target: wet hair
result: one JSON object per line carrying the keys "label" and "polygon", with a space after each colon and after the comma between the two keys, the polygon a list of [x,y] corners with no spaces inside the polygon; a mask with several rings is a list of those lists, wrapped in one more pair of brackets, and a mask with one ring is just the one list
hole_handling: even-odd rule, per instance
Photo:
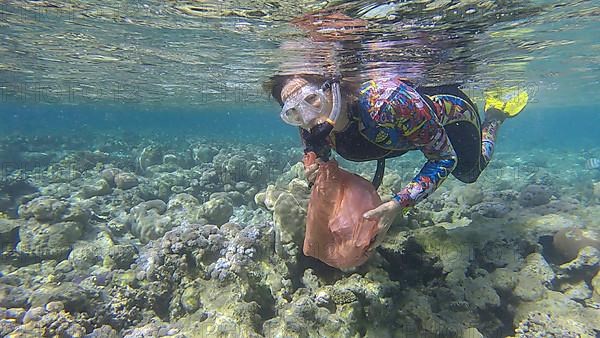
{"label": "wet hair", "polygon": [[305,79],[308,83],[312,83],[320,86],[325,80],[322,76],[317,75],[313,74],[295,74],[291,75],[274,75],[268,80],[263,83],[263,89],[271,95],[280,105],[284,105],[281,96],[281,92],[284,86],[292,79],[298,77]]}

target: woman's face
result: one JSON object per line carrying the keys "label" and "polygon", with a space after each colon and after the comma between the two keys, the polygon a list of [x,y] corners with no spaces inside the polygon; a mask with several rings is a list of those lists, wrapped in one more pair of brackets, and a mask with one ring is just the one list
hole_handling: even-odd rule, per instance
{"label": "woman's face", "polygon": [[[316,116],[307,121],[302,127],[306,129],[309,129],[320,123],[325,122],[327,118],[328,118],[332,108],[332,95],[330,91],[326,91],[324,103],[319,95],[308,95],[303,100],[319,110],[325,105],[323,110],[324,114],[322,115]],[[281,98],[284,103],[290,98],[298,94],[306,86],[310,83],[303,78],[297,77],[289,80],[283,87],[281,91]],[[300,111],[295,113],[301,113]]]}

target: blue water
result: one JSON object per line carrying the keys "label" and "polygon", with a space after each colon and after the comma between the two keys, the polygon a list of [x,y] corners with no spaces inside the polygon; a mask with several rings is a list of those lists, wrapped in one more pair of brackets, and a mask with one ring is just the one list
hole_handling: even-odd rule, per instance
{"label": "blue water", "polygon": [[[108,105],[96,104],[59,106],[61,105],[21,105],[6,103],[0,105],[2,120],[0,130],[4,135],[19,134],[79,134],[83,132],[136,133],[144,135],[150,135],[157,132],[164,135],[187,136],[201,136],[232,141],[251,142],[259,143],[285,140],[300,143],[297,130],[283,123],[278,116],[280,108],[273,99],[269,104],[238,105],[227,103],[218,105],[187,108],[183,104],[181,109],[171,110],[158,107],[154,109],[137,105]],[[502,127],[499,137],[500,149],[526,152],[528,148],[562,148],[566,150],[576,151],[600,146],[600,134],[597,127],[600,123],[600,112],[596,106],[578,106],[539,108],[532,102],[518,118],[511,119]]]}

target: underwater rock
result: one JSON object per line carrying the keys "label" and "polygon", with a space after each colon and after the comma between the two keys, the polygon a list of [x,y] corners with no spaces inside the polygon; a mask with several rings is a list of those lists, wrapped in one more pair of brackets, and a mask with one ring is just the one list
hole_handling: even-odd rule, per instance
{"label": "underwater rock", "polygon": [[[22,177],[22,175],[6,175],[6,171],[3,176],[0,179],[0,213],[4,212],[12,215],[19,203],[22,196],[36,193],[38,190],[29,179]],[[3,168],[7,171],[8,168]]]}
{"label": "underwater rock", "polygon": [[493,218],[501,218],[507,215],[511,210],[511,208],[500,201],[486,201],[473,205],[471,209],[470,209],[472,213],[486,217]]}
{"label": "underwater rock", "polygon": [[243,194],[237,191],[221,192],[217,192],[210,195],[209,200],[222,198],[229,199],[233,204],[233,206],[241,206],[246,204],[246,200],[251,200],[256,192],[256,188],[251,188]]}
{"label": "underwater rock", "polygon": [[52,165],[48,167],[46,174],[51,183],[63,183],[68,184],[80,178],[81,178],[81,172],[67,168],[56,167]]}
{"label": "underwater rock", "polygon": [[162,163],[162,158],[163,154],[162,150],[159,146],[153,145],[149,145],[142,149],[142,150],[137,158],[137,166],[143,174],[148,167],[153,165],[157,165]]}
{"label": "underwater rock", "polygon": [[19,221],[4,218],[0,218],[0,248],[6,248],[11,247],[18,242],[18,233],[20,225]]}
{"label": "underwater rock", "polygon": [[302,162],[297,162],[288,168],[288,170],[278,176],[276,182],[275,186],[284,186],[286,185],[295,178],[303,180],[305,179],[304,170],[304,166]]}
{"label": "underwater rock", "polygon": [[268,177],[269,169],[264,161],[259,160],[256,156],[245,153],[237,153],[233,155],[223,150],[214,156],[212,163],[222,183],[234,185],[238,182],[242,181],[254,183],[264,183]]}
{"label": "underwater rock", "polygon": [[490,306],[496,307],[500,305],[500,297],[492,286],[492,282],[489,278],[483,277],[478,277],[473,279],[467,278],[464,280],[465,286],[465,298],[468,303],[482,310],[483,310]]}
{"label": "underwater rock", "polygon": [[79,270],[85,271],[98,262],[100,258],[98,248],[94,245],[90,245],[87,243],[81,243],[73,248],[69,254],[68,260],[73,268]]}
{"label": "underwater rock", "polygon": [[526,257],[525,264],[521,269],[518,276],[517,283],[514,289],[514,295],[525,301],[533,301],[541,298],[548,289],[545,287],[556,277],[553,271],[540,253],[533,253]]}
{"label": "underwater rock", "polygon": [[281,194],[286,191],[274,185],[268,185],[265,192],[258,193],[255,197],[255,200],[258,205],[262,205],[269,210],[273,212],[275,203]]}
{"label": "underwater rock", "polygon": [[104,179],[100,179],[93,183],[84,185],[81,187],[79,192],[77,195],[84,199],[86,199],[97,196],[102,196],[110,194],[112,190],[108,182]]}
{"label": "underwater rock", "polygon": [[513,290],[517,283],[517,276],[512,269],[506,268],[496,268],[490,275],[490,279],[492,282],[492,286],[496,289],[502,292],[508,292]]}
{"label": "underwater rock", "polygon": [[136,176],[134,174],[126,172],[122,172],[117,174],[114,176],[114,182],[117,188],[124,190],[130,189],[138,185],[138,180]]}
{"label": "underwater rock", "polygon": [[453,302],[449,304],[443,304],[438,299],[411,288],[407,291],[403,297],[401,307],[407,310],[398,311],[399,318],[395,321],[400,325],[401,329],[397,330],[393,336],[408,337],[425,337],[443,335],[443,336],[454,337],[460,336],[468,326],[465,325],[469,316],[466,316],[464,305],[460,302]]}
{"label": "underwater rock", "polygon": [[[589,248],[577,247],[571,261],[561,269],[554,265],[557,278],[529,277],[527,255],[540,249],[539,236],[554,236],[560,228],[595,226],[594,201],[590,199],[571,204],[569,198],[578,196],[562,181],[554,179],[559,197],[542,206],[510,213],[510,218],[494,211],[496,201],[508,208],[520,205],[517,190],[495,191],[493,184],[465,185],[453,181],[401,220],[402,226],[392,230],[384,249],[355,274],[333,271],[311,259],[303,257],[298,247],[304,236],[304,219],[309,190],[299,163],[280,175],[286,161],[298,159],[302,151],[298,146],[273,153],[260,146],[199,142],[204,149],[193,153],[194,139],[167,140],[156,163],[148,166],[134,189],[114,189],[112,193],[72,203],[78,188],[101,177],[112,188],[116,188],[115,175],[132,171],[136,156],[147,141],[136,139],[124,141],[119,154],[102,147],[105,135],[92,147],[111,152],[110,156],[71,181],[77,169],[55,164],[48,172],[24,171],[31,184],[41,190],[18,200],[0,190],[0,207],[22,205],[18,220],[0,218],[0,240],[14,246],[22,227],[44,226],[48,229],[35,231],[42,239],[46,230],[66,222],[76,222],[85,235],[70,244],[63,256],[30,265],[41,257],[14,252],[25,259],[18,264],[6,264],[0,284],[0,337],[18,329],[22,336],[78,336],[77,332],[64,333],[68,325],[85,327],[89,337],[206,336],[214,337],[309,336],[419,337],[424,336],[494,336],[506,333],[506,318],[515,313],[515,324],[544,335],[544,325],[527,322],[528,314],[538,311],[560,324],[545,323],[548,332],[593,333],[600,301],[600,278]],[[229,201],[234,213],[211,226],[198,217],[205,201]],[[47,297],[68,290],[55,290],[59,283],[78,290],[65,307]],[[400,176],[392,172],[385,176],[381,190],[400,188]],[[88,300],[83,312],[68,312],[82,292]],[[506,186],[515,189],[534,180],[513,175]],[[27,324],[40,323],[36,328],[25,332],[22,323],[31,298],[36,304],[27,316]],[[72,173],[61,183],[50,183],[61,170]],[[64,313],[73,317],[51,321],[48,313]],[[65,154],[64,148],[48,155],[55,159]],[[478,212],[488,218],[467,219]],[[255,193],[274,180],[277,184]],[[138,241],[149,243],[137,251]],[[434,221],[447,221],[441,226],[432,226]],[[572,323],[579,323],[584,329],[577,331]],[[355,172],[368,172],[360,164]],[[273,252],[276,228],[277,254]],[[193,162],[198,165],[187,169],[183,166]],[[33,242],[24,234],[22,242]],[[52,246],[45,243],[35,245],[44,248]],[[131,210],[142,205],[143,212]],[[111,241],[101,237],[109,232]],[[188,149],[186,155],[177,149]]]}
{"label": "underwater rock", "polygon": [[55,271],[61,273],[67,273],[71,271],[73,271],[73,267],[68,259],[66,259],[57,264],[55,268]]}
{"label": "underwater rock", "polygon": [[189,287],[184,290],[182,294],[180,303],[184,310],[188,313],[192,313],[199,309],[202,305],[198,295],[197,289],[193,287]]}
{"label": "underwater rock", "polygon": [[517,324],[519,325],[515,330],[515,337],[524,338],[553,337],[591,337],[595,336],[593,329],[586,327],[585,324],[564,318],[554,316],[551,314],[536,311],[529,313],[527,317]]}
{"label": "underwater rock", "polygon": [[139,325],[143,317],[142,312],[148,308],[148,296],[144,289],[140,288],[139,282],[135,277],[135,272],[132,270],[121,272],[117,272],[113,274],[111,282],[105,295],[108,301],[96,306],[97,310],[96,313],[99,317],[96,322],[107,323],[118,331],[131,326]]}
{"label": "underwater rock", "polygon": [[69,282],[63,282],[57,285],[49,284],[45,284],[33,292],[30,296],[29,301],[32,307],[38,307],[47,306],[48,303],[57,301],[61,302],[66,310],[73,313],[76,312],[89,311],[95,300],[99,295],[97,291]]}
{"label": "underwater rock", "polygon": [[593,195],[596,199],[600,200],[600,182],[597,182],[593,183]]}
{"label": "underwater rock", "polygon": [[287,191],[291,194],[295,196],[300,196],[302,197],[310,195],[311,191],[309,187],[308,182],[305,180],[294,178],[288,183],[287,187]]}
{"label": "underwater rock", "polygon": [[128,223],[131,227],[131,231],[142,243],[146,243],[152,240],[160,237],[166,232],[175,226],[186,222],[191,223],[197,222],[198,218],[198,214],[201,209],[199,202],[194,196],[184,193],[171,196],[168,204],[160,200],[154,200],[143,202],[132,208],[129,213]]}
{"label": "underwater rock", "polygon": [[63,310],[60,305],[56,303],[47,307],[33,307],[28,310],[23,319],[23,324],[10,333],[10,336],[23,337],[84,337],[86,333],[85,327],[81,324],[77,322],[73,315]]}
{"label": "underwater rock", "polygon": [[211,199],[203,204],[202,205],[200,210],[198,216],[204,218],[209,222],[214,224],[221,225],[227,222],[233,214],[233,206],[230,200],[226,198],[214,198],[216,199]]}
{"label": "underwater rock", "polygon": [[592,279],[591,282],[591,287],[593,291],[593,296],[596,301],[596,302],[600,303],[600,269]]}
{"label": "underwater rock", "polygon": [[515,239],[509,240],[505,239],[500,241],[491,240],[485,243],[485,244],[476,254],[481,265],[486,267],[485,269],[489,270],[493,267],[497,268],[521,266],[522,260],[522,255],[514,249],[517,248],[525,244],[519,239]]}
{"label": "underwater rock", "polygon": [[32,219],[23,224],[19,230],[20,241],[17,245],[16,250],[22,253],[36,256],[42,258],[65,258],[71,250],[71,246],[82,236],[83,230],[83,225],[79,223],[70,221],[51,224],[44,223],[40,223]]}
{"label": "underwater rock", "polygon": [[3,280],[0,280],[0,307],[5,308],[27,308],[29,305],[29,300],[28,300],[31,295],[31,291],[29,289],[14,285],[5,284]]}
{"label": "underwater rock", "polygon": [[111,248],[108,253],[109,260],[108,267],[112,269],[128,269],[133,262],[137,259],[137,251],[136,247],[130,244],[124,244],[122,245],[116,245]]}
{"label": "underwater rock", "polygon": [[[459,193],[457,198],[459,203],[471,207],[481,203],[484,198],[484,194],[482,188],[477,184],[467,184]],[[494,217],[492,216],[487,216],[483,215],[486,217]]]}
{"label": "underwater rock", "polygon": [[[221,281],[225,280],[230,273],[241,274],[243,273],[242,269],[250,264],[257,253],[257,244],[263,235],[257,226],[249,226],[242,229],[236,229],[225,236],[230,238],[224,251],[224,255],[208,266],[207,271],[213,279],[217,279]],[[227,224],[222,227],[222,231],[227,231]]]}
{"label": "underwater rock", "polygon": [[537,217],[530,217],[523,219],[523,228],[528,230],[523,234],[532,240],[541,236],[554,236],[558,230],[569,228],[577,228],[581,226],[581,220],[573,215],[569,214],[549,214]]}
{"label": "underwater rock", "polygon": [[157,191],[157,195],[160,199],[164,200],[168,200],[175,192],[173,190],[174,187],[186,187],[190,180],[188,176],[186,171],[177,171],[173,172],[156,174],[157,177],[153,179],[153,183],[154,187]]}
{"label": "underwater rock", "polygon": [[32,217],[41,222],[47,221],[54,222],[61,220],[61,215],[66,212],[68,206],[67,202],[60,201],[51,197],[43,196],[35,199],[19,207],[19,216],[26,219]]}
{"label": "underwater rock", "polygon": [[570,261],[559,266],[562,270],[573,272],[571,271],[583,270],[594,271],[594,269],[600,266],[600,250],[594,247],[590,246],[586,246],[579,250],[577,257],[571,261]]}
{"label": "underwater rock", "polygon": [[0,309],[0,336],[5,337],[9,337],[10,333],[17,329],[17,328],[22,321],[25,311],[24,309]]}
{"label": "underwater rock", "polygon": [[180,162],[177,156],[173,154],[165,154],[163,157],[162,162],[163,164],[168,165],[180,166]]}
{"label": "underwater rock", "polygon": [[540,332],[531,331],[535,337],[546,337],[544,330],[554,329],[558,327],[574,333],[573,337],[581,337],[594,336],[594,331],[600,331],[600,312],[595,308],[585,306],[579,302],[573,300],[563,293],[556,291],[547,290],[542,298],[532,302],[524,302],[516,304],[513,322],[515,326],[526,319],[531,312],[538,312],[547,315],[553,319],[553,323],[545,323],[544,327],[540,328]]}
{"label": "underwater rock", "polygon": [[97,151],[89,151],[78,151],[71,153],[67,154],[64,158],[59,161],[58,166],[60,168],[67,169],[65,170],[75,171],[80,173],[93,168],[98,164],[106,163],[110,158],[110,154],[96,150]]}
{"label": "underwater rock", "polygon": [[319,337],[349,337],[358,335],[356,328],[346,322],[337,315],[332,315],[327,309],[317,306],[310,296],[305,293],[300,292],[296,292],[292,301],[282,307],[278,312],[280,315],[263,323],[263,332],[265,336],[272,337],[280,336]]}
{"label": "underwater rock", "polygon": [[290,193],[284,192],[278,196],[273,206],[273,220],[275,225],[276,239],[276,252],[282,257],[288,257],[296,255],[303,242],[306,223],[306,216],[308,201],[308,196],[296,197]]}
{"label": "underwater rock", "polygon": [[310,271],[305,271],[303,281],[309,288],[300,288],[294,294],[292,300],[282,302],[278,308],[276,317],[265,322],[263,326],[263,331],[266,336],[276,336],[280,334],[284,336],[340,336],[391,336],[389,324],[394,322],[394,316],[389,310],[392,303],[391,297],[394,293],[399,291],[399,285],[389,279],[385,271],[376,269],[364,275],[356,274],[342,278],[336,278],[336,282],[332,285],[325,285]]}
{"label": "underwater rock", "polygon": [[169,199],[167,206],[167,211],[174,213],[180,213],[191,214],[195,212],[200,208],[200,204],[198,200],[193,196],[189,194],[185,193],[181,193],[173,196]]}
{"label": "underwater rock", "polygon": [[565,199],[560,199],[552,200],[548,203],[542,206],[537,207],[535,211],[541,214],[547,214],[551,213],[562,214],[567,214],[579,208],[577,200],[564,198]]}
{"label": "underwater rock", "polygon": [[20,206],[18,212],[20,217],[26,219],[34,218],[40,222],[49,222],[51,223],[61,221],[72,221],[85,224],[89,218],[89,212],[76,204],[70,204],[65,201],[61,201],[51,197],[46,196],[42,196],[32,200],[25,204]]}
{"label": "underwater rock", "polygon": [[380,196],[389,196],[399,191],[403,188],[402,183],[402,178],[397,173],[393,172],[392,173],[388,173],[384,175],[382,182],[379,188],[378,187],[378,192]]}
{"label": "underwater rock", "polygon": [[154,239],[160,238],[162,235],[173,227],[172,219],[169,215],[165,215],[167,208],[167,204],[161,200],[151,200],[139,204],[131,209],[129,215],[128,223],[130,226],[132,234],[138,238],[142,243],[146,243]]}
{"label": "underwater rock", "polygon": [[218,152],[216,149],[206,145],[199,144],[191,146],[192,157],[195,163],[198,164],[212,162],[213,158]]}
{"label": "underwater rock", "polygon": [[181,338],[185,338],[185,335],[180,334],[178,329],[173,327],[167,323],[162,323],[157,320],[153,320],[152,322],[139,327],[128,329],[123,332],[123,338],[135,338],[158,337]]}
{"label": "underwater rock", "polygon": [[119,336],[116,330],[111,327],[111,326],[107,325],[103,325],[100,327],[96,328],[90,333],[85,336],[85,338],[118,338]]}
{"label": "underwater rock", "polygon": [[588,286],[585,281],[582,280],[574,284],[567,283],[567,284],[561,286],[561,291],[568,297],[573,300],[578,301],[582,301],[588,299],[592,297],[592,290]]}
{"label": "underwater rock", "polygon": [[600,234],[598,231],[591,229],[584,229],[573,227],[568,227],[559,230],[553,237],[553,246],[561,255],[567,261],[572,260],[576,257],[581,249],[587,246],[595,247],[596,249],[600,250]]}
{"label": "underwater rock", "polygon": [[543,205],[549,203],[552,196],[552,191],[547,187],[542,185],[532,184],[527,186],[520,192],[519,197],[519,202],[521,206],[526,207],[533,207]]}
{"label": "underwater rock", "polygon": [[484,338],[485,336],[476,328],[468,328],[463,331],[462,338]]}
{"label": "underwater rock", "polygon": [[7,194],[3,193],[0,192],[0,212],[5,212],[12,208],[12,203],[10,198]]}
{"label": "underwater rock", "polygon": [[114,179],[117,174],[121,173],[121,169],[117,168],[114,168],[110,167],[112,168],[107,168],[102,170],[100,173],[100,177],[106,181],[111,187],[115,187],[115,183]]}
{"label": "underwater rock", "polygon": [[295,177],[295,174],[288,174],[295,171],[294,167],[301,168],[301,164],[293,167],[283,176],[287,176],[292,177],[289,182],[285,182],[278,178],[278,185],[268,185],[265,191],[255,195],[255,201],[257,205],[262,206],[273,213],[273,220],[275,228],[275,249],[278,256],[288,258],[297,257],[299,250],[303,245],[306,223],[307,209],[310,190],[306,181]]}

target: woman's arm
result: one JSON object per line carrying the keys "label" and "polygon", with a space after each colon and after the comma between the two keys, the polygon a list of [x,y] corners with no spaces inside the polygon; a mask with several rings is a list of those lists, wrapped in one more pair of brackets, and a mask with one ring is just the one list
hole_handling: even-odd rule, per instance
{"label": "woman's arm", "polygon": [[317,158],[327,162],[331,154],[331,148],[329,136],[329,132],[324,134],[314,128],[310,131],[300,128],[300,135],[303,143],[304,149],[304,153],[314,152],[317,156]]}
{"label": "woman's arm", "polygon": [[410,135],[406,135],[424,154],[428,160],[412,181],[399,192],[394,195],[394,199],[399,203],[404,210],[411,207],[433,193],[437,189],[453,170],[457,163],[457,157],[454,149],[443,126],[438,122],[433,113],[433,118],[425,122],[421,128]]}
{"label": "woman's arm", "polygon": [[315,163],[307,165],[303,159],[305,177],[308,181],[310,187],[314,183],[319,166],[320,163],[328,160],[331,154],[331,146],[329,142],[329,138],[322,135],[316,132],[312,133],[312,129],[310,132],[300,127],[300,134],[304,147],[304,151],[305,157],[309,152],[314,152],[317,157]]}
{"label": "woman's arm", "polygon": [[435,191],[452,171],[457,163],[457,157],[454,149],[444,128],[439,121],[433,109],[415,89],[403,82],[399,82],[396,88],[382,108],[391,114],[396,128],[400,130],[402,135],[407,138],[410,143],[422,151],[427,159],[427,161],[420,171],[406,187],[394,195],[394,199],[398,202],[403,209],[412,207]]}

